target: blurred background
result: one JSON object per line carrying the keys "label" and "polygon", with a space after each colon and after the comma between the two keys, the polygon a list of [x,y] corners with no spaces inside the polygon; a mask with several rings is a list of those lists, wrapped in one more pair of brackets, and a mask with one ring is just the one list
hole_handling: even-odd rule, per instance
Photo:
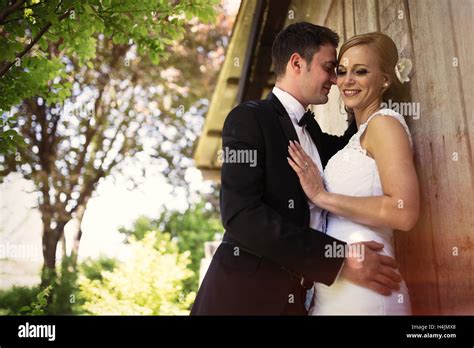
{"label": "blurred background", "polygon": [[193,154],[224,57],[240,2],[236,1],[106,1],[0,1],[0,109],[1,115],[0,160],[0,315],[27,314],[188,314],[197,290],[205,242],[219,240],[223,232],[218,211],[218,183],[204,179],[194,163]]}

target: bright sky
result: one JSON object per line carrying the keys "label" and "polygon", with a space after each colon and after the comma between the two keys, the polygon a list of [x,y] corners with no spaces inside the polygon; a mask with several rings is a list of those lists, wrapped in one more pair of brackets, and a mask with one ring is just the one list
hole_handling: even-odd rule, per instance
{"label": "bright sky", "polygon": [[239,9],[241,1],[239,0],[226,0],[222,3],[224,3],[224,8],[227,13],[231,15],[233,15],[237,13]]}

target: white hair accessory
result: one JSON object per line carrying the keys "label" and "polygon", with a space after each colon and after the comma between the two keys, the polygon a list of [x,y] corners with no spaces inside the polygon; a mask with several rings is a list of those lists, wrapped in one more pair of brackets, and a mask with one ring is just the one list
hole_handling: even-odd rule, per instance
{"label": "white hair accessory", "polygon": [[395,67],[395,72],[398,79],[402,84],[411,80],[409,78],[408,76],[410,73],[412,69],[413,65],[411,60],[407,58],[400,58],[397,63]]}

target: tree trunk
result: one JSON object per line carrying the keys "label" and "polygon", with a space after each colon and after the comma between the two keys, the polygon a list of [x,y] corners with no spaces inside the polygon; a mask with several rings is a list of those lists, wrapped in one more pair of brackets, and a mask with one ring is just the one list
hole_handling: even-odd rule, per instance
{"label": "tree trunk", "polygon": [[71,252],[72,264],[74,268],[75,268],[77,264],[78,254],[80,242],[82,235],[82,222],[86,208],[86,205],[82,205],[77,208],[75,218],[77,222],[77,230],[73,240]]}
{"label": "tree trunk", "polygon": [[66,257],[67,255],[66,244],[65,235],[63,232],[59,240],[61,243],[62,253],[63,257]]}
{"label": "tree trunk", "polygon": [[56,256],[57,246],[59,241],[61,237],[64,233],[64,227],[67,221],[63,222],[58,222],[56,228],[52,229],[46,226],[44,228],[42,243],[43,249],[43,257],[44,261],[42,273],[42,279],[41,284],[42,286],[49,285],[52,277],[56,276]]}
{"label": "tree trunk", "polygon": [[76,234],[73,241],[71,253],[72,263],[73,267],[76,267],[77,265],[78,254],[80,242],[82,235],[82,230],[80,226],[79,226]]}
{"label": "tree trunk", "polygon": [[42,237],[43,259],[44,260],[41,281],[41,285],[45,286],[49,285],[51,278],[56,275],[55,269],[56,261],[56,257],[57,243],[59,239],[55,234],[55,230],[48,228],[44,225],[43,239]]}

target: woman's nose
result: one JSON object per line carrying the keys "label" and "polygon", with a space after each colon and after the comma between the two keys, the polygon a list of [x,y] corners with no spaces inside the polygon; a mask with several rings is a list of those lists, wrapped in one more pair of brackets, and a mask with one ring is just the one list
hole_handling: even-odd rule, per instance
{"label": "woman's nose", "polygon": [[350,85],[354,83],[353,75],[349,72],[347,72],[345,76],[345,78],[343,82],[344,85]]}

